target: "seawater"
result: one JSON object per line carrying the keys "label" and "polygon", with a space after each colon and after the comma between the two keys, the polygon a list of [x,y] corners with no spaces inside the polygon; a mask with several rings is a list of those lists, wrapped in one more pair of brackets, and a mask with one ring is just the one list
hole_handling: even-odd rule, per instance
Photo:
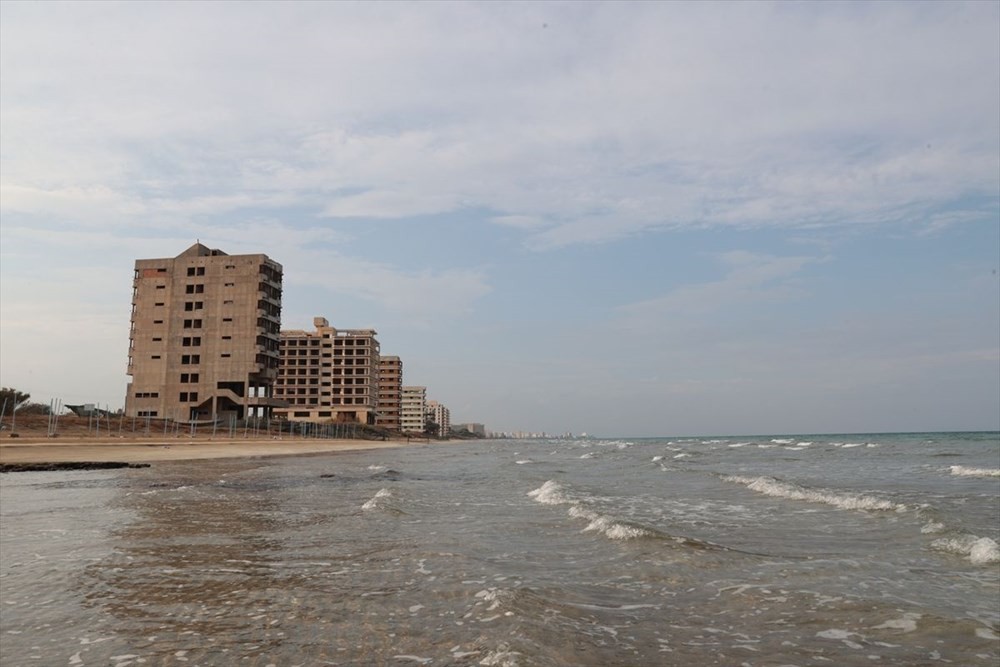
{"label": "seawater", "polygon": [[318,456],[159,463],[143,470],[13,473],[0,476],[0,665],[29,665],[238,665],[283,667],[297,665],[685,665],[998,665],[1000,653],[1000,436],[996,432],[728,438],[484,441]]}

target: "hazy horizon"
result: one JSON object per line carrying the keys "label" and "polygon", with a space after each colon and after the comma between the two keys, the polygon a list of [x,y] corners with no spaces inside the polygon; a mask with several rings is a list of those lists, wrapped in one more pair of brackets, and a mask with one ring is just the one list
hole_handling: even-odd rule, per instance
{"label": "hazy horizon", "polygon": [[375,328],[384,354],[402,357],[405,384],[428,386],[428,398],[448,405],[453,422],[481,422],[491,431],[620,433],[761,434],[997,431],[1000,423],[1000,3],[770,3],[35,3],[7,1],[0,8],[0,382],[31,393],[33,400],[124,405],[133,261],[176,256],[197,240],[231,254],[265,253],[284,267],[283,329],[309,329],[315,315],[340,328]]}

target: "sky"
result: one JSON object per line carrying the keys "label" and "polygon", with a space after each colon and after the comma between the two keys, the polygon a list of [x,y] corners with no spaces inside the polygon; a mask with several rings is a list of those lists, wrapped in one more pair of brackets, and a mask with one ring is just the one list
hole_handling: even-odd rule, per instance
{"label": "sky", "polygon": [[197,241],[230,254],[265,253],[284,266],[283,328],[308,329],[317,315],[339,328],[375,328],[384,353],[402,357],[405,384],[428,386],[428,396],[450,407],[452,422],[482,422],[490,430],[630,436],[1000,430],[1000,3],[676,2],[302,2],[4,2],[0,4],[0,385],[29,391],[35,401],[124,405],[132,273],[135,259],[176,256]]}

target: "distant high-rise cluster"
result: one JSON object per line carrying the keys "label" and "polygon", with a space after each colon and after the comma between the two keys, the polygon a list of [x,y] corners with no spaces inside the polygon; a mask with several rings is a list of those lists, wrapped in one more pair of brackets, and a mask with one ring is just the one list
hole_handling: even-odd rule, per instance
{"label": "distant high-rise cluster", "polygon": [[449,410],[437,401],[426,401],[426,387],[403,386],[403,364],[398,356],[381,355],[375,329],[336,329],[323,317],[313,318],[314,330],[281,330],[282,266],[262,254],[234,255],[196,243],[176,257],[135,261],[128,366],[129,381],[125,408],[126,416],[162,418],[185,422],[207,422],[258,417],[294,421],[365,424],[405,433],[425,433],[429,427],[445,437],[450,432]]}

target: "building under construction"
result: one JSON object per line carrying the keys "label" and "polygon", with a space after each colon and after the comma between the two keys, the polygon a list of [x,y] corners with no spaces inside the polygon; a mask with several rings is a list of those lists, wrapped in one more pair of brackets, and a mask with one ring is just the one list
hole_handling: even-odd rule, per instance
{"label": "building under construction", "polygon": [[181,421],[227,421],[255,416],[268,417],[273,409],[284,404],[273,397],[273,387],[278,374],[282,279],[282,266],[263,254],[233,255],[196,243],[175,258],[145,259],[135,261],[128,366],[129,382],[125,406],[126,416],[166,418]]}

